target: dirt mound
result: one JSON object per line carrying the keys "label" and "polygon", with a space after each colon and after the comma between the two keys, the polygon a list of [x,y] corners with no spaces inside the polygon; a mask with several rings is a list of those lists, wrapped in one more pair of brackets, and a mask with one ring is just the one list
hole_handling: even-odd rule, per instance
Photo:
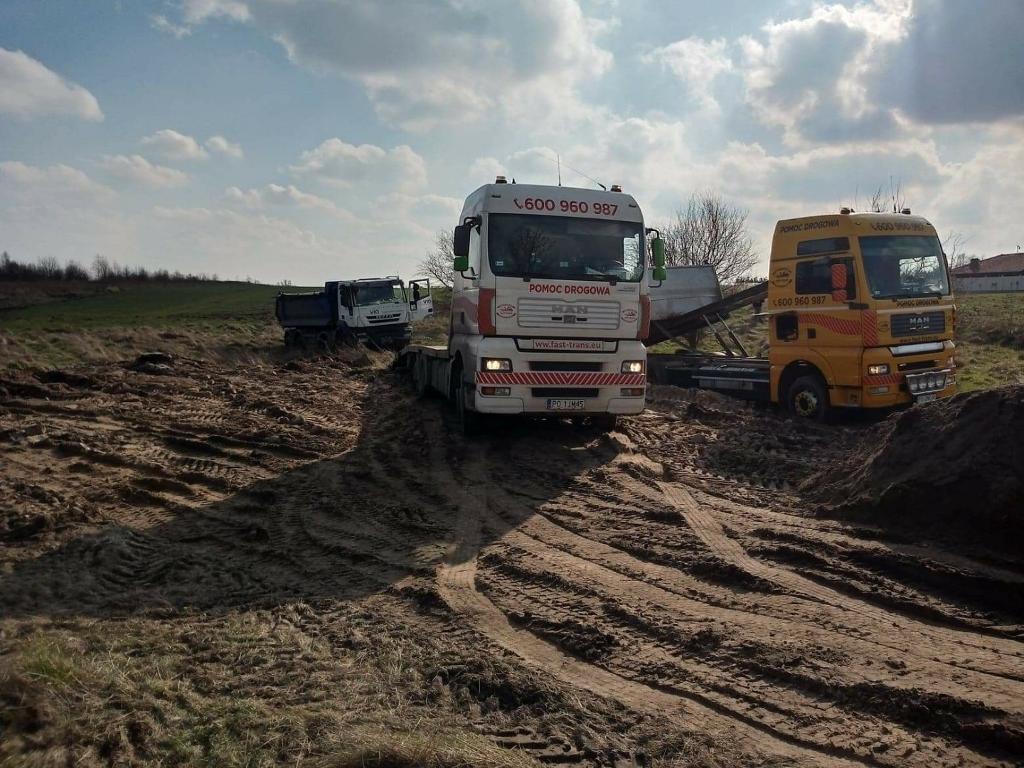
{"label": "dirt mound", "polygon": [[826,503],[827,511],[909,530],[927,537],[968,539],[1016,554],[1024,553],[1024,442],[1024,387],[1016,386],[966,394],[896,414],[865,434],[857,450],[804,481],[800,490]]}

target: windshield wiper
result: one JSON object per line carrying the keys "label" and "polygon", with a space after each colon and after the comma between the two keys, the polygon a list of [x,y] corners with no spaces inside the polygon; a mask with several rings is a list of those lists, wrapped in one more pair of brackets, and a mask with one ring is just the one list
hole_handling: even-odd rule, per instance
{"label": "windshield wiper", "polygon": [[940,298],[944,296],[943,292],[935,291],[930,291],[926,292],[919,292],[895,294],[875,297],[881,299],[890,299],[894,300],[931,297]]}

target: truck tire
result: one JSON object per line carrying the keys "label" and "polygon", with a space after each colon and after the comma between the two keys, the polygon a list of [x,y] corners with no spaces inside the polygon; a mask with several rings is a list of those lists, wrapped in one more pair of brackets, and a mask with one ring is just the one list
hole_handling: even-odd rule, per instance
{"label": "truck tire", "polygon": [[412,367],[412,374],[415,390],[418,397],[422,398],[426,397],[430,389],[429,376],[426,362],[418,356]]}
{"label": "truck tire", "polygon": [[598,413],[590,417],[593,428],[602,433],[614,431],[617,427],[618,423],[618,417],[616,414],[604,413]]}
{"label": "truck tire", "polygon": [[478,413],[466,407],[466,402],[467,390],[466,383],[460,375],[459,380],[455,390],[455,407],[460,429],[462,433],[465,437],[472,437],[478,434],[480,430],[481,415]]}
{"label": "truck tire", "polygon": [[804,375],[795,379],[788,389],[786,397],[786,404],[789,411],[796,417],[821,422],[827,422],[831,415],[831,408],[828,397],[828,391],[824,381],[817,375]]}

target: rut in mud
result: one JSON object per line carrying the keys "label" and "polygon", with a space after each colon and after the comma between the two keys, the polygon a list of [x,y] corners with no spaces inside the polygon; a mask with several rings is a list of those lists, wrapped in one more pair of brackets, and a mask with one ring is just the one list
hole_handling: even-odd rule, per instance
{"label": "rut in mud", "polygon": [[[1018,563],[988,551],[954,552],[882,528],[817,517],[799,485],[858,445],[858,429],[806,426],[720,398],[655,388],[649,410],[608,436],[556,424],[510,423],[488,438],[467,442],[457,436],[441,403],[419,400],[391,373],[327,360],[255,365],[243,370],[177,359],[168,371],[148,372],[112,366],[6,382],[0,424],[5,472],[0,488],[5,555],[0,590],[5,655],[33,631],[77,634],[128,627],[190,643],[196,650],[181,682],[197,698],[219,696],[290,707],[321,724],[280,741],[278,759],[330,755],[332,730],[371,718],[370,709],[401,708],[405,721],[464,729],[529,759],[577,765],[1012,765],[1024,760],[1024,573]],[[160,753],[159,722],[182,716],[179,696],[146,701],[154,722],[99,746],[80,733],[64,748],[114,761]],[[57,731],[40,705],[30,726],[15,719],[8,751],[39,756]],[[260,628],[238,668],[238,623]],[[370,661],[390,674],[381,690],[372,690],[363,666]]]}

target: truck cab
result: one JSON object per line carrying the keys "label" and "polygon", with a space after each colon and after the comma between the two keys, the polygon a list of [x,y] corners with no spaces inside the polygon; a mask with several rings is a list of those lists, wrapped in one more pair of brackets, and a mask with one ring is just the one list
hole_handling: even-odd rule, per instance
{"label": "truck cab", "polygon": [[429,280],[412,280],[408,288],[398,276],[326,282],[323,291],[304,293],[280,293],[276,299],[276,316],[284,329],[286,346],[319,347],[325,348],[338,344],[359,342],[398,349],[408,344],[411,334],[411,322],[427,317],[434,312]]}
{"label": "truck cab", "polygon": [[906,209],[901,213],[857,213],[845,208],[837,215],[819,215],[779,221],[776,225],[770,258],[768,294],[770,385],[773,400],[783,403],[799,416],[820,417],[831,407],[882,408],[946,397],[956,393],[953,335],[955,312],[947,263],[936,231],[930,222]]}
{"label": "truck cab", "polygon": [[643,343],[650,321],[648,249],[642,214],[635,200],[614,186],[611,191],[507,183],[503,177],[481,187],[467,197],[455,235],[455,272],[447,357],[450,363],[447,386],[460,412],[507,414],[523,413],[603,416],[613,423],[616,415],[642,412],[646,388],[646,351]]}

